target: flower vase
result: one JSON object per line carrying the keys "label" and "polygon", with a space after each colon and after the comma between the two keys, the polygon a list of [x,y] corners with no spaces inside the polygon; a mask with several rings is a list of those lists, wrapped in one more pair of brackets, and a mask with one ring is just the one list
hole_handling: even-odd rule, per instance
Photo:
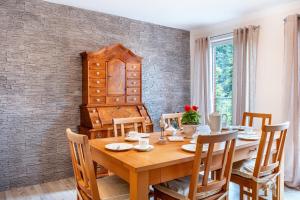
{"label": "flower vase", "polygon": [[183,127],[183,133],[186,138],[191,139],[192,139],[194,134],[196,133],[197,129],[197,127],[200,125],[182,125]]}

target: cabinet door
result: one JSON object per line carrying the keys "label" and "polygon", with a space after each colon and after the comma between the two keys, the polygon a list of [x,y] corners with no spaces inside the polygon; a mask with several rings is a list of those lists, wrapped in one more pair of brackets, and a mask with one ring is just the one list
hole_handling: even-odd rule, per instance
{"label": "cabinet door", "polygon": [[137,117],[141,117],[141,115],[139,112],[139,111],[136,106],[122,106],[118,107],[116,106],[110,107],[112,106],[109,106],[105,107],[98,107],[98,110],[99,114],[102,124],[107,124],[111,125],[112,123],[112,119],[115,118],[122,118]]}
{"label": "cabinet door", "polygon": [[125,95],[126,80],[125,79],[125,63],[118,59],[113,59],[109,61],[107,67],[107,95],[113,95],[111,96],[118,95]]}

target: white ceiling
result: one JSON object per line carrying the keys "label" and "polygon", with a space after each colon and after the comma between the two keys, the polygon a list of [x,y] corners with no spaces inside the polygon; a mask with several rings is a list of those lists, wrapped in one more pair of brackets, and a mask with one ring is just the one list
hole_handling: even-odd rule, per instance
{"label": "white ceiling", "polygon": [[50,2],[67,5],[111,14],[115,15],[157,24],[172,27],[190,30],[199,27],[217,23],[239,17],[247,13],[258,11],[268,7],[297,0],[45,0]]}

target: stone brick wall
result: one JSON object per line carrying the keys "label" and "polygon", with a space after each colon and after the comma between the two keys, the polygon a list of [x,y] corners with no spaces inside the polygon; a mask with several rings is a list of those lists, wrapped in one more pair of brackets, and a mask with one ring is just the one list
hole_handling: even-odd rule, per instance
{"label": "stone brick wall", "polygon": [[180,111],[182,106],[190,101],[190,67],[189,32],[100,13],[66,6],[53,4],[38,0],[0,0],[0,7],[0,190],[23,185],[34,184],[71,176],[72,170],[65,133],[66,126],[74,130],[79,124],[79,106],[81,102],[81,60],[79,53],[86,50],[92,51],[113,43],[121,43],[143,57],[143,99],[153,120],[157,124],[160,113]]}

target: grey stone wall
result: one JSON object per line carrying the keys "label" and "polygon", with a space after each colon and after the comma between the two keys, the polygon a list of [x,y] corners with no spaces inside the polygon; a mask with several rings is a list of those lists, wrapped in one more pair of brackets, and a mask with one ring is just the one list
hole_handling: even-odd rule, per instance
{"label": "grey stone wall", "polygon": [[65,133],[67,126],[75,131],[79,122],[79,106],[81,102],[81,60],[79,53],[83,51],[92,51],[114,43],[121,43],[143,57],[143,99],[153,120],[157,124],[160,113],[182,111],[182,106],[190,101],[190,73],[189,32],[165,27],[119,17],[66,6],[53,4],[38,0],[0,0],[0,7],[0,190],[23,185],[34,184],[71,176],[72,170]]}

